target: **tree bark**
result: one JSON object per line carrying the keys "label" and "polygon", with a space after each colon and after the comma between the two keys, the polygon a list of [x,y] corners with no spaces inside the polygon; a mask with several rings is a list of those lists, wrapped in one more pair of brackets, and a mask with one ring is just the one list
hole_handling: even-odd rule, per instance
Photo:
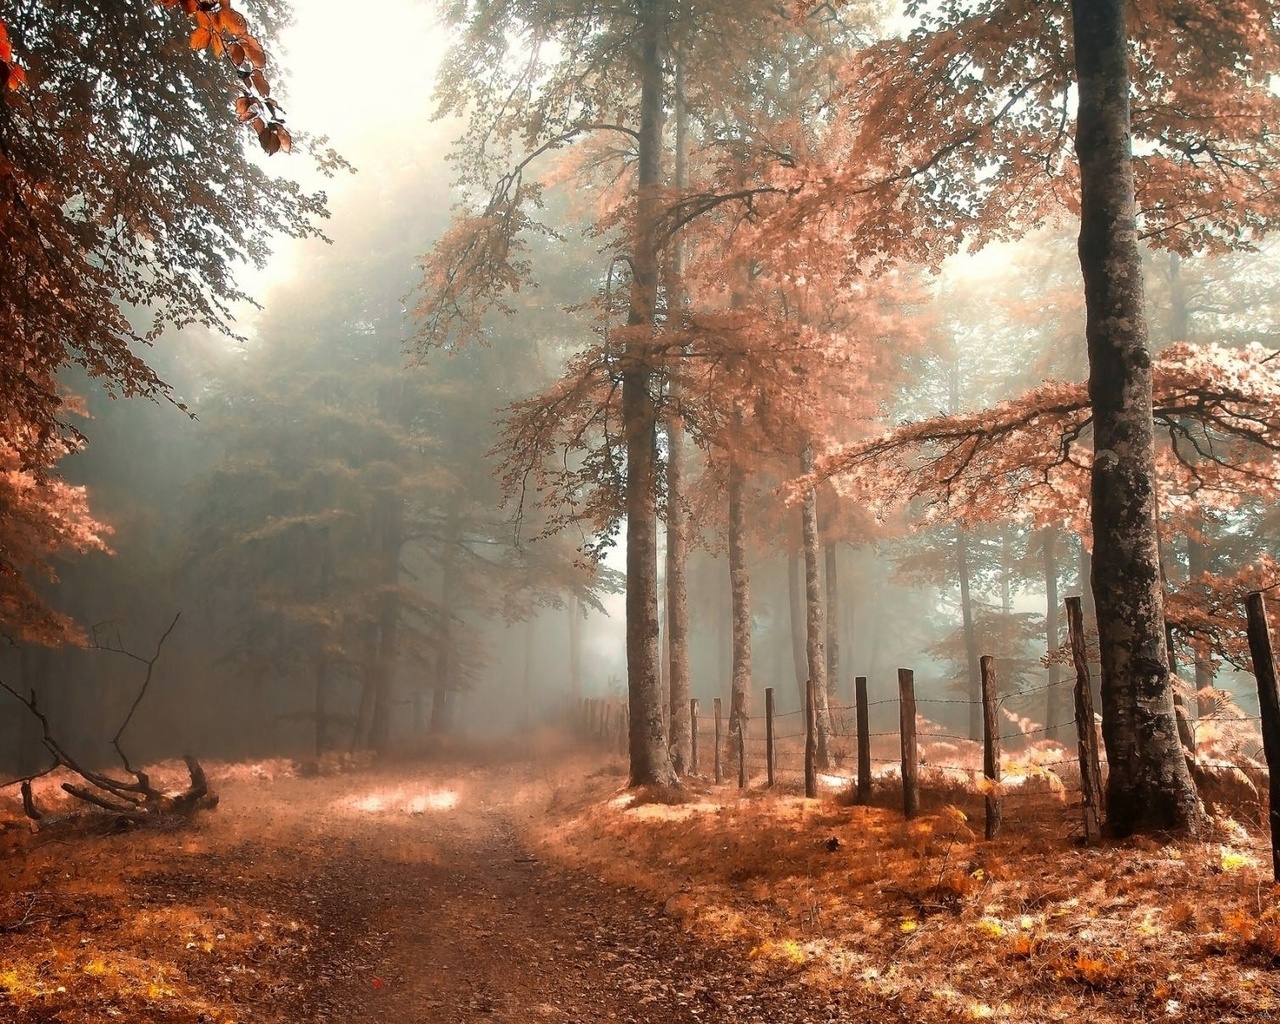
{"label": "tree bark", "polygon": [[798,548],[788,553],[788,589],[792,660],[800,707],[804,707],[808,674],[803,557],[802,549]]}
{"label": "tree bark", "polygon": [[739,457],[731,452],[728,479],[728,552],[731,599],[732,645],[732,670],[729,732],[732,738],[739,729],[745,739],[749,715],[749,701],[752,667],[750,582],[746,554],[745,493],[746,473]]}
{"label": "tree bark", "polygon": [[[823,590],[819,567],[819,558],[821,546],[818,525],[816,489],[811,486],[806,489],[802,503],[802,539],[804,556],[806,604],[806,654],[808,677],[813,684],[817,733],[817,765],[824,770],[829,767],[828,743],[830,723],[824,643],[826,629],[823,600]],[[807,446],[802,455],[802,473],[812,473],[814,466],[812,448]]]}
{"label": "tree bark", "polygon": [[380,495],[378,514],[380,521],[382,570],[378,600],[378,641],[374,682],[373,705],[370,738],[373,749],[383,754],[389,749],[391,738],[391,703],[395,669],[399,656],[399,626],[401,603],[399,588],[400,561],[403,544],[403,503],[396,493]]}
{"label": "tree bark", "polygon": [[[688,529],[685,512],[685,437],[684,422],[679,410],[680,398],[679,384],[673,380],[669,386],[670,411],[667,418],[668,456],[666,471],[667,495],[666,558],[667,655],[669,666],[669,749],[673,770],[679,775],[684,775],[690,765],[690,711],[691,683],[689,656],[689,619],[687,593]],[[687,188],[688,111],[685,100],[683,56],[676,55],[675,111],[676,125],[674,185],[678,191]],[[671,264],[671,302],[679,313],[684,307],[682,243],[678,239],[673,248]]]}
{"label": "tree bark", "polygon": [[957,566],[959,578],[963,633],[966,656],[968,688],[967,695],[969,701],[968,734],[970,739],[981,742],[982,736],[981,686],[978,645],[972,603],[967,540],[961,529],[957,534]]}
{"label": "tree bark", "polygon": [[828,702],[828,708],[839,704],[840,643],[839,637],[840,613],[838,578],[838,551],[835,542],[828,542],[824,548],[824,570],[826,609],[826,671]]}
{"label": "tree bark", "polygon": [[[1059,533],[1057,527],[1048,527],[1042,533],[1042,548],[1046,597],[1046,651],[1052,656],[1061,646],[1061,616],[1057,556],[1057,544]],[[1069,725],[1066,710],[1061,691],[1061,665],[1051,660],[1047,670],[1047,685],[1045,706],[1047,735],[1053,738],[1059,738],[1061,726]]]}
{"label": "tree bark", "polygon": [[636,212],[632,235],[633,247],[628,323],[633,330],[622,359],[622,412],[627,456],[626,511],[626,633],[628,677],[630,785],[671,785],[676,779],[668,756],[659,665],[658,628],[656,407],[651,391],[653,376],[651,342],[657,299],[658,259],[657,219],[661,171],[663,108],[663,71],[661,45],[664,27],[664,5],[653,0],[639,3],[639,41],[640,115]]}
{"label": "tree bark", "polygon": [[1079,254],[1085,285],[1090,396],[1094,418],[1095,458],[1092,475],[1093,591],[1097,609],[1102,676],[1103,733],[1109,764],[1106,798],[1108,827],[1116,836],[1149,830],[1194,832],[1198,824],[1196,793],[1181,751],[1169,677],[1157,548],[1151,374],[1137,233],[1130,128],[1126,3],[1122,0],[1071,0],[1079,100],[1076,145],[1082,188]]}

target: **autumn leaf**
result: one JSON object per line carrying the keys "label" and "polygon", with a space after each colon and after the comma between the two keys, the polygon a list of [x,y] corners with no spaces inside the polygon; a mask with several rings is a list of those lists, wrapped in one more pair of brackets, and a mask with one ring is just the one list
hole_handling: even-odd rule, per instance
{"label": "autumn leaf", "polygon": [[205,28],[197,28],[191,35],[190,45],[192,49],[199,50],[209,47],[213,37],[209,30]]}

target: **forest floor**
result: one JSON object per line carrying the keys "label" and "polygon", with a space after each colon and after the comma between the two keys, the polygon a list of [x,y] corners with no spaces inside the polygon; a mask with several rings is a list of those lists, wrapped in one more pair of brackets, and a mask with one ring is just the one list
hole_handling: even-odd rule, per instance
{"label": "forest floor", "polygon": [[[835,1021],[1092,1020],[1254,1021],[1280,1018],[1280,897],[1260,865],[1254,838],[1226,828],[1211,841],[1171,844],[1141,840],[1086,850],[1071,841],[1070,809],[1050,797],[1020,805],[1018,821],[992,843],[983,843],[960,806],[937,804],[909,824],[889,806],[849,807],[830,797],[812,802],[788,793],[695,785],[682,803],[648,802],[625,792],[620,761],[561,750],[485,766],[468,757],[437,758],[299,777],[287,762],[209,766],[222,806],[187,825],[109,833],[68,822],[32,833],[0,802],[0,1022],[92,1022],[436,1024],[471,1021],[798,1024]],[[36,794],[52,805],[52,778]]]}

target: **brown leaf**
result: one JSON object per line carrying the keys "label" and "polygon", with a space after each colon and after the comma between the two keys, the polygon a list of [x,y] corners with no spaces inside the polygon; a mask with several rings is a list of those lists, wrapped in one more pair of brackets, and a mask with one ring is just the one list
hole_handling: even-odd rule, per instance
{"label": "brown leaf", "polygon": [[264,68],[266,64],[266,57],[265,52],[259,43],[251,36],[246,35],[241,37],[240,41],[244,48],[246,56],[256,69]]}
{"label": "brown leaf", "polygon": [[198,28],[191,34],[190,45],[193,50],[201,50],[210,46],[213,37],[210,31],[204,28]]}

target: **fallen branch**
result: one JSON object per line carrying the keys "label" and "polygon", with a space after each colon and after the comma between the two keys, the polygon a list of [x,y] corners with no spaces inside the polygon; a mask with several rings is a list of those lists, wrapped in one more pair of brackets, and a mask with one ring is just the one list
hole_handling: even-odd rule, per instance
{"label": "fallen branch", "polygon": [[121,744],[121,739],[147,691],[165,642],[177,625],[177,615],[161,636],[151,657],[147,659],[120,646],[94,645],[99,649],[125,655],[145,666],[145,675],[138,694],[112,740],[112,744],[131,780],[87,769],[76,760],[55,736],[48,717],[40,706],[35,689],[24,695],[0,678],[0,687],[21,703],[41,725],[41,743],[53,758],[53,763],[41,771],[21,779],[23,810],[32,821],[39,822],[46,818],[35,804],[31,782],[61,766],[78,775],[88,786],[64,781],[61,789],[82,802],[136,824],[158,816],[193,816],[198,810],[214,808],[219,800],[210,790],[206,774],[197,760],[189,755],[183,757],[190,777],[189,787],[177,793],[166,793],[154,787],[147,773],[133,767]]}

